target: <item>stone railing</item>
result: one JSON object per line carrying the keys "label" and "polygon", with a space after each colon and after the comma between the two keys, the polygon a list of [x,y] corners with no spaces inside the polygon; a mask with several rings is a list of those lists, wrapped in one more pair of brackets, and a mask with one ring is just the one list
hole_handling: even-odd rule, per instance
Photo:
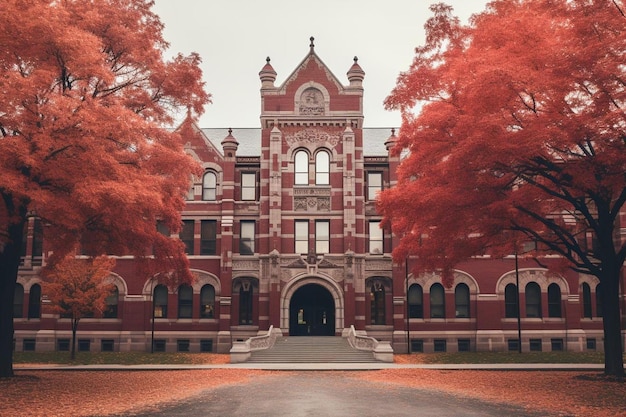
{"label": "stone railing", "polygon": [[244,341],[234,341],[230,353],[231,358],[230,363],[237,363],[246,362],[251,357],[251,353],[254,351],[266,349],[273,347],[277,337],[282,335],[281,330],[277,328],[275,332],[272,324],[266,334],[252,337]]}
{"label": "stone railing", "polygon": [[360,350],[372,351],[375,359],[384,362],[393,362],[393,349],[389,341],[379,341],[376,339],[365,335],[363,331],[357,332],[354,327],[354,325],[351,325],[347,337],[348,343],[354,348]]}

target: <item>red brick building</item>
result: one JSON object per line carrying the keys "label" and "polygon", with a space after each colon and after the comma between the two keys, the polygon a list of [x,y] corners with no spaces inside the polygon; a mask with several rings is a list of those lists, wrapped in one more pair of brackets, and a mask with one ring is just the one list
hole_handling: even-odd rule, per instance
{"label": "red brick building", "polygon": [[[228,352],[233,341],[257,335],[273,325],[287,335],[343,335],[351,325],[373,337],[391,342],[395,352],[418,351],[517,350],[520,333],[522,350],[602,350],[602,323],[596,278],[570,272],[560,277],[524,260],[515,269],[515,259],[476,258],[457,266],[453,287],[444,288],[437,274],[412,275],[406,263],[393,263],[390,255],[394,242],[392,236],[379,228],[380,218],[375,209],[376,191],[393,186],[399,158],[388,153],[396,137],[391,129],[364,129],[363,82],[365,74],[355,58],[348,70],[345,86],[318,57],[311,39],[310,51],[280,86],[275,85],[277,75],[268,60],[259,73],[261,84],[261,129],[215,130],[191,126],[185,139],[187,151],[202,163],[206,173],[195,181],[183,214],[183,228],[178,237],[185,242],[196,282],[173,290],[134,275],[133,259],[120,257],[110,279],[117,287],[104,314],[81,320],[78,335],[80,350],[149,351],[153,340],[155,350]],[[45,294],[41,294],[38,272],[46,253],[41,237],[41,224],[32,218],[16,291],[15,318],[16,350],[67,350],[71,336],[69,320],[48,312]],[[517,281],[520,289],[520,323],[517,319]]]}

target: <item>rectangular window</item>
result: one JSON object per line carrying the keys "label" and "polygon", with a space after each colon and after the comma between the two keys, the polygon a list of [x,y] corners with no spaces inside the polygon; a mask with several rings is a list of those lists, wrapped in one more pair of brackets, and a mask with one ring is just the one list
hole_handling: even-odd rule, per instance
{"label": "rectangular window", "polygon": [[444,339],[435,339],[434,342],[434,352],[446,352],[447,350],[447,341]]}
{"label": "rectangular window", "polygon": [[241,174],[241,199],[244,201],[256,201],[256,173],[252,172],[245,172]]}
{"label": "rectangular window", "polygon": [[509,339],[507,340],[508,346],[508,350],[511,351],[519,351],[519,340],[517,339]]}
{"label": "rectangular window", "polygon": [[309,251],[309,220],[295,220],[295,254],[307,254]]}
{"label": "rectangular window", "polygon": [[458,352],[469,352],[470,350],[470,339],[458,339]]}
{"label": "rectangular window", "polygon": [[380,227],[380,221],[369,221],[369,254],[383,254],[383,231]]}
{"label": "rectangular window", "polygon": [[102,339],[101,342],[101,351],[104,352],[113,352],[114,350],[114,340],[112,339]]}
{"label": "rectangular window", "polygon": [[215,255],[217,252],[216,244],[217,245],[217,220],[201,220],[201,230],[200,255]]}
{"label": "rectangular window", "polygon": [[90,344],[91,340],[89,339],[78,339],[78,351],[81,352],[86,352],[90,351]]}
{"label": "rectangular window", "polygon": [[184,220],[182,226],[179,236],[180,240],[184,242],[185,248],[185,252],[190,255],[194,254],[194,220]]}
{"label": "rectangular window", "polygon": [[417,352],[422,353],[424,352],[423,345],[423,339],[411,339],[411,352]]}
{"label": "rectangular window", "polygon": [[530,339],[529,344],[530,351],[538,351],[538,352],[542,351],[542,340],[540,339]]}
{"label": "rectangular window", "polygon": [[330,221],[326,220],[317,220],[315,223],[315,241],[316,245],[315,249],[317,254],[326,254],[330,252]]}
{"label": "rectangular window", "polygon": [[36,349],[36,339],[32,339],[28,338],[30,339],[24,339],[23,342],[23,351],[35,351]]}
{"label": "rectangular window", "polygon": [[57,342],[57,350],[60,351],[69,351],[70,349],[70,339],[65,338],[63,339],[58,339]]}
{"label": "rectangular window", "polygon": [[255,221],[240,221],[240,254],[245,255],[253,255],[255,251]]}
{"label": "rectangular window", "polygon": [[382,172],[367,172],[367,201],[375,201],[377,197],[378,192],[382,191],[383,179]]}
{"label": "rectangular window", "polygon": [[202,339],[200,342],[200,351],[203,352],[212,352],[213,350],[213,340],[211,339]]}
{"label": "rectangular window", "polygon": [[590,350],[595,351],[596,349],[596,339],[594,338],[587,338],[586,341],[586,346],[587,350]]}
{"label": "rectangular window", "polygon": [[564,343],[562,338],[554,338],[552,339],[551,340],[551,350],[554,351],[563,351]]}
{"label": "rectangular window", "polygon": [[190,343],[189,339],[178,339],[177,342],[177,351],[180,352],[189,352]]}
{"label": "rectangular window", "polygon": [[154,351],[157,352],[165,352],[166,350],[166,340],[164,339],[155,339],[154,342]]}

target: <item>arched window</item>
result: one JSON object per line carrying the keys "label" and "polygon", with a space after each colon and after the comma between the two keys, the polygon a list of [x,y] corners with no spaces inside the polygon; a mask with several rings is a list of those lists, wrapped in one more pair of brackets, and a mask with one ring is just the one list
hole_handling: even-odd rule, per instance
{"label": "arched window", "polygon": [[603,317],[603,315],[602,292],[601,294],[602,288],[600,283],[596,287],[596,316],[599,317]]}
{"label": "arched window", "polygon": [[373,283],[371,287],[370,301],[371,311],[371,324],[376,325],[382,325],[386,324],[385,299],[385,291],[384,284],[378,281]]}
{"label": "arched window", "polygon": [[14,299],[13,318],[22,318],[23,316],[24,293],[24,289],[22,285],[16,282],[14,289]]}
{"label": "arched window", "polygon": [[154,318],[166,318],[168,314],[168,291],[166,286],[162,285],[157,285],[154,289],[153,298]]}
{"label": "arched window", "polygon": [[209,171],[204,174],[203,179],[202,200],[209,201],[215,201],[217,194],[217,175],[213,172]]}
{"label": "arched window", "polygon": [[115,287],[110,294],[106,299],[106,307],[103,313],[104,318],[118,318],[118,307],[119,291],[117,287]]}
{"label": "arched window", "polygon": [[548,286],[548,317],[552,317],[559,318],[562,316],[561,311],[561,291],[559,285],[555,283],[553,283]]}
{"label": "arched window", "polygon": [[534,282],[531,282],[526,285],[525,289],[526,303],[526,317],[533,318],[542,318],[541,295],[541,290],[538,284]]}
{"label": "arched window", "polygon": [[330,158],[329,154],[325,151],[321,151],[316,154],[316,162],[315,166],[316,172],[316,185],[326,185],[330,184],[329,178],[330,176]]}
{"label": "arched window", "polygon": [[193,290],[191,286],[187,285],[181,285],[178,289],[178,318],[192,318],[192,314],[193,294]]}
{"label": "arched window", "polygon": [[591,289],[588,283],[582,283],[582,291],[583,313],[583,317],[588,318],[592,318],[592,306]]}
{"label": "arched window", "polygon": [[409,308],[409,318],[423,318],[423,292],[422,287],[418,284],[412,284],[409,288],[408,298]]}
{"label": "arched window", "polygon": [[29,295],[28,318],[36,318],[36,319],[40,318],[41,306],[41,287],[38,283],[31,286]]}
{"label": "arched window", "polygon": [[466,318],[470,317],[470,293],[469,288],[465,283],[461,283],[456,286],[455,291],[455,312],[457,318]]}
{"label": "arched window", "polygon": [[206,284],[201,288],[200,295],[200,317],[205,318],[214,318],[215,291],[214,287],[210,284]]}
{"label": "arched window", "polygon": [[518,297],[517,286],[514,284],[507,284],[505,288],[505,318],[518,318]]}
{"label": "arched window", "polygon": [[295,175],[294,184],[299,185],[308,185],[308,161],[309,157],[307,151],[301,150],[296,152],[295,157]]}
{"label": "arched window", "polygon": [[240,286],[239,293],[240,300],[239,301],[239,324],[244,325],[249,324],[253,324],[253,285],[248,281],[243,281]]}
{"label": "arched window", "polygon": [[445,318],[445,294],[443,286],[438,283],[436,283],[431,286],[430,291],[430,318]]}

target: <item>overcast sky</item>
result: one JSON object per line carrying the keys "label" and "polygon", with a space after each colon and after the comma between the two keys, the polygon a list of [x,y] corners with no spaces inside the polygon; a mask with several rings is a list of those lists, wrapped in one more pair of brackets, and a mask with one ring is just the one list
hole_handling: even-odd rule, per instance
{"label": "overcast sky", "polygon": [[[354,56],[358,56],[360,65],[366,73],[364,83],[364,111],[366,127],[400,127],[400,114],[383,109],[383,101],[393,88],[399,73],[408,69],[414,55],[414,48],[424,42],[424,23],[431,15],[428,8],[433,0],[157,0],[155,10],[165,25],[164,37],[171,45],[168,58],[179,52],[185,53],[198,52],[203,60],[202,68],[207,91],[211,93],[213,103],[207,106],[200,120],[200,127],[228,128],[259,127],[260,105],[260,81],[258,75],[268,55],[277,74],[275,85],[280,86],[309,52],[309,37],[315,37],[315,51],[344,86],[348,84],[346,73],[352,64]],[[488,0],[446,0],[454,7],[455,13],[465,23],[472,14],[483,11]]]}

